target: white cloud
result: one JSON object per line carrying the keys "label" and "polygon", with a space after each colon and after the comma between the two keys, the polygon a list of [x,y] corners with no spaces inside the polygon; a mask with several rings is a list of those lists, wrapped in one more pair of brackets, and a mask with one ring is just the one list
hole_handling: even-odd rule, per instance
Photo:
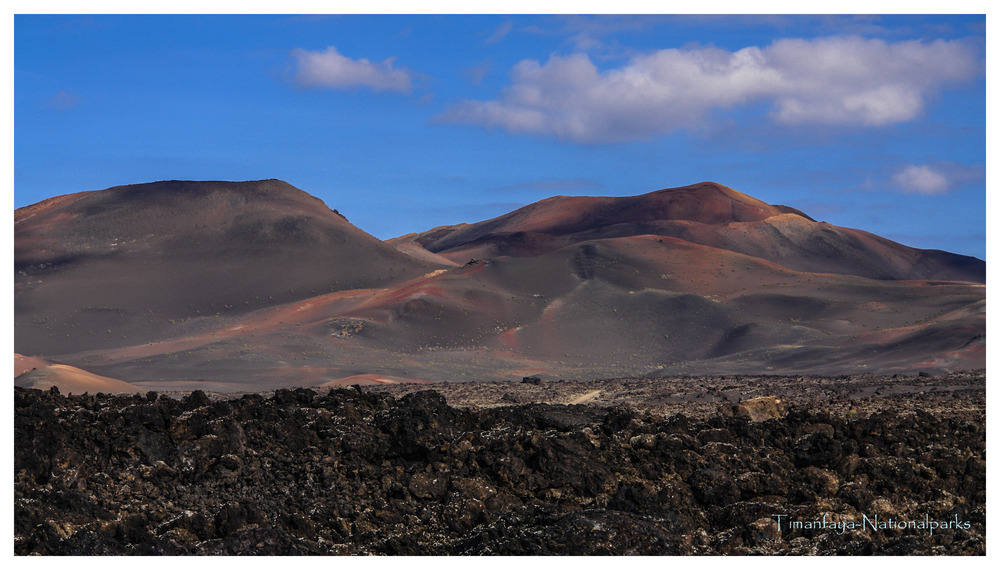
{"label": "white cloud", "polygon": [[711,47],[666,49],[632,58],[626,66],[602,71],[584,54],[551,57],[544,65],[534,60],[521,61],[511,72],[511,83],[495,101],[463,101],[447,109],[437,120],[502,128],[511,132],[550,135],[578,142],[594,143],[641,139],[703,124],[713,112],[762,102],[771,104],[771,119],[785,125],[831,125],[880,126],[912,120],[922,112],[927,98],[949,83],[972,79],[982,72],[983,64],[974,51],[958,41],[888,43],[882,40],[853,37],[834,37],[808,40],[780,39],[765,47],[750,47],[734,52]]}
{"label": "white cloud", "polygon": [[893,176],[893,182],[901,191],[926,195],[940,195],[948,192],[951,187],[951,182],[945,174],[926,165],[908,165]]}
{"label": "white cloud", "polygon": [[949,82],[967,80],[981,72],[981,63],[970,49],[960,42],[937,41],[930,43],[910,41],[891,44],[883,41],[851,37],[814,40],[784,40],[776,42],[767,48],[769,63],[785,77],[782,88],[774,94],[778,121],[793,124],[855,124],[878,126],[912,120],[923,111],[925,98]]}
{"label": "white cloud", "polygon": [[301,87],[322,87],[334,89],[347,89],[359,87],[366,87],[376,91],[395,91],[409,93],[412,88],[412,72],[404,68],[393,67],[394,58],[390,58],[378,63],[363,58],[355,60],[342,55],[335,46],[330,46],[325,51],[317,52],[300,49],[292,50],[291,55],[296,59],[297,67],[292,81]]}

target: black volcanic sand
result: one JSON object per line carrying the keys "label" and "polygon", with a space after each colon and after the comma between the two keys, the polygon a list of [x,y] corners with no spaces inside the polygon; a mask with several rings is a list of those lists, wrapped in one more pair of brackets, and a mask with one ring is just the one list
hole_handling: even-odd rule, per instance
{"label": "black volcanic sand", "polygon": [[[915,554],[981,555],[985,553],[985,373],[930,377],[677,379],[676,401],[642,403],[644,386],[638,380],[600,383],[489,383],[487,387],[448,385],[450,399],[470,407],[451,407],[438,391],[421,391],[393,397],[386,389],[288,390],[223,398],[195,392],[185,397],[72,395],[15,388],[15,554],[501,554],[505,555],[590,554]],[[529,397],[532,389],[591,399],[589,405],[527,404],[486,408],[487,404]],[[620,395],[615,405],[601,405],[596,390]],[[742,396],[722,387],[742,380]]]}

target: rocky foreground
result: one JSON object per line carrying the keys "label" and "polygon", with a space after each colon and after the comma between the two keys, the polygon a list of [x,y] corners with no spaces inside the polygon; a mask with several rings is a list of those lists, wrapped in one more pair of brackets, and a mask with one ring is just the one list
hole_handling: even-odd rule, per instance
{"label": "rocky foreground", "polygon": [[712,414],[662,414],[629,406],[521,404],[498,407],[452,408],[438,391],[420,391],[397,397],[379,390],[279,390],[272,394],[213,399],[198,391],[178,399],[152,393],[140,396],[62,396],[56,391],[15,389],[15,553],[21,555],[345,554],[570,555],[611,554],[831,554],[984,555],[986,486],[984,378],[978,377],[974,389],[955,389],[956,379],[942,380],[953,389],[925,407],[920,399],[865,399],[862,405],[821,406],[770,395],[720,402]]}

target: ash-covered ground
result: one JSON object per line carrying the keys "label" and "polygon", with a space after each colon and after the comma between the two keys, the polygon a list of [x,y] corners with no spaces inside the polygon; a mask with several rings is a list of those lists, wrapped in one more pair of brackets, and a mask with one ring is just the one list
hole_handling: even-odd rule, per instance
{"label": "ash-covered ground", "polygon": [[127,554],[452,554],[456,555],[721,554],[833,554],[980,555],[985,553],[985,372],[941,376],[749,377],[638,379],[574,382],[441,384],[428,391],[406,385],[316,392],[304,389],[240,395],[63,396],[54,391],[15,389],[15,553],[58,555]]}

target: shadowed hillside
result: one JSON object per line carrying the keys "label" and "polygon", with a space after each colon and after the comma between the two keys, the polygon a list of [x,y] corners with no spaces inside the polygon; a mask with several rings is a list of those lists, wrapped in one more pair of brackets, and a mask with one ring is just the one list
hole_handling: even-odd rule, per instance
{"label": "shadowed hillside", "polygon": [[317,199],[281,181],[254,182],[162,182],[59,197],[15,211],[15,345],[19,353],[131,383],[144,389],[237,391],[335,384],[346,378],[421,381],[516,379],[531,375],[574,379],[732,373],[825,374],[967,370],[985,367],[985,262],[972,258],[905,247],[872,234],[819,222],[792,208],[767,204],[712,182],[625,198],[551,198],[492,220],[432,230],[383,243],[356,228]]}
{"label": "shadowed hillside", "polygon": [[159,339],[170,334],[171,325],[198,318],[236,315],[333,291],[379,287],[429,271],[437,266],[401,253],[355,227],[320,200],[279,180],[252,182],[196,182],[174,181],[126,186],[62,196],[15,211],[15,290],[16,350],[26,354],[48,354],[127,345]]}

